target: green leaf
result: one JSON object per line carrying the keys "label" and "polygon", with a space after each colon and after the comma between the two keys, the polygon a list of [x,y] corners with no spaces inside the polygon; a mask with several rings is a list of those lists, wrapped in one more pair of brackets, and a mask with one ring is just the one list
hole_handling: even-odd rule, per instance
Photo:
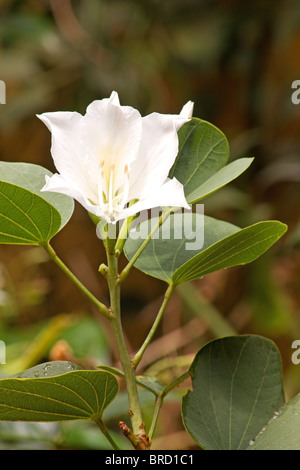
{"label": "green leaf", "polygon": [[45,185],[45,176],[52,176],[52,173],[46,169],[38,165],[34,164],[19,162],[6,162],[0,161],[0,180],[20,186],[41,197],[50,203],[60,213],[61,219],[61,224],[60,229],[69,221],[74,209],[74,203],[73,199],[65,195],[51,192],[41,192],[42,187]]}
{"label": "green leaf", "polygon": [[82,368],[78,366],[78,365],[68,361],[50,361],[33,367],[9,377],[10,378],[40,378],[54,376],[69,372],[75,370],[81,370]]}
{"label": "green leaf", "polygon": [[[244,229],[240,229],[232,224],[196,213],[174,213],[166,220],[157,233],[140,255],[134,265],[138,269],[147,274],[167,282],[178,284],[192,280],[221,269],[251,262],[262,254],[283,235],[287,228],[285,224],[275,221],[267,221],[258,223]],[[130,261],[158,219],[154,218],[140,223],[130,233],[124,248],[125,255]],[[204,234],[204,242],[202,247],[201,238],[201,233]]]}
{"label": "green leaf", "polygon": [[[156,235],[149,243],[137,260],[134,266],[138,269],[152,276],[167,282],[173,278],[175,272],[186,262],[195,256],[195,253],[201,252],[221,239],[239,230],[239,228],[229,223],[218,220],[196,213],[172,213],[159,230]],[[157,222],[158,218],[154,218],[143,222],[130,232],[129,237],[125,244],[124,253],[130,260],[153,227]],[[197,238],[200,246],[197,250],[192,249]]]}
{"label": "green leaf", "polygon": [[163,391],[165,387],[165,385],[156,378],[157,377],[144,375],[140,375],[138,376],[137,377],[137,383],[144,388],[152,392],[154,395],[159,396]]}
{"label": "green leaf", "polygon": [[60,230],[61,224],[61,217],[58,211],[44,199],[28,190],[16,185],[2,181],[0,181],[0,243],[5,244],[40,245],[48,241]]}
{"label": "green leaf", "polygon": [[118,382],[112,374],[104,371],[74,370],[76,366],[69,363],[63,364],[46,363],[24,372],[20,378],[9,378],[0,380],[0,420],[9,421],[41,421],[45,422],[71,420],[101,420],[102,413],[118,393]]}
{"label": "green leaf", "polygon": [[208,248],[192,258],[183,265],[177,269],[172,277],[172,281],[176,284],[193,280],[204,276],[212,272],[234,266],[247,264],[255,260],[270,248],[287,230],[287,226],[277,221],[263,221],[242,229],[223,239]]}
{"label": "green leaf", "polygon": [[229,147],[227,139],[221,131],[211,124],[197,118],[193,118],[181,127],[178,133],[179,139],[179,151],[175,162],[169,174],[170,178],[175,177],[183,184],[186,198],[190,202],[190,196],[205,182],[222,168],[227,163],[229,155]]}
{"label": "green leaf", "polygon": [[268,423],[264,426],[255,439],[250,442],[248,449],[253,450],[300,450],[300,441],[299,437],[300,421],[300,393],[292,399],[278,410],[274,414]]}
{"label": "green leaf", "polygon": [[278,349],[272,341],[258,336],[246,335],[221,338],[210,342],[201,349],[196,356],[190,368],[190,373],[192,377],[193,389],[184,396],[182,402],[182,413],[184,425],[189,433],[200,446],[208,450],[239,450],[246,449],[248,445],[284,402],[281,360]]}
{"label": "green leaf", "polygon": [[[147,390],[152,392],[154,395],[159,396],[166,386],[160,382],[157,378],[153,376],[139,375],[140,376],[136,376],[136,380],[137,384]],[[125,376],[123,372],[119,369],[114,367],[102,365],[98,367],[102,370],[106,370],[119,377],[124,378]]]}
{"label": "green leaf", "polygon": [[241,174],[249,167],[253,160],[253,158],[242,158],[232,162],[219,170],[212,176],[191,193],[188,195],[187,200],[190,205],[204,198],[213,193],[230,182],[236,178]]}

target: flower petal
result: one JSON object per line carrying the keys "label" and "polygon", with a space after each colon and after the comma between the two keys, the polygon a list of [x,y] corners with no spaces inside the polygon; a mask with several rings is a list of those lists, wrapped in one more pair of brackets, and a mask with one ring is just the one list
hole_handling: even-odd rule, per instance
{"label": "flower petal", "polygon": [[124,209],[124,210],[120,216],[119,219],[125,218],[135,214],[143,210],[156,208],[157,207],[182,207],[186,209],[190,209],[190,207],[186,201],[182,184],[175,178],[169,179],[156,191],[149,197],[145,199],[141,200],[130,206]]}
{"label": "flower petal", "polygon": [[97,216],[102,218],[106,218],[105,214],[102,213],[98,205],[93,204],[91,201],[94,196],[93,194],[83,193],[77,189],[76,185],[73,184],[73,182],[66,179],[62,176],[58,174],[54,174],[54,175],[50,177],[46,175],[46,182],[45,186],[41,190],[42,192],[45,191],[61,193],[71,197],[77,201],[87,210]]}
{"label": "flower petal", "polygon": [[116,186],[120,185],[124,176],[124,172],[125,166],[129,167],[130,163],[136,158],[140,144],[142,133],[142,119],[140,113],[135,109],[129,106],[119,106],[116,94],[112,94],[109,99],[99,100],[94,101],[88,106],[86,114],[83,119],[83,132],[82,137],[86,145],[85,150],[87,159],[91,168],[92,178],[103,160],[107,165],[107,171],[112,166],[116,168],[115,177],[118,181],[114,181]]}
{"label": "flower petal", "polygon": [[156,113],[152,113],[142,119],[143,127],[142,139],[138,157],[132,166],[130,176],[131,176],[130,199],[144,199],[152,194],[164,183],[168,176],[169,172],[175,161],[178,151],[178,136],[177,131],[183,124],[189,120],[189,117],[182,117],[178,115],[167,115]]}
{"label": "flower petal", "polygon": [[179,115],[182,118],[189,119],[191,118],[193,114],[194,104],[192,101],[188,101],[183,107]]}
{"label": "flower petal", "polygon": [[108,99],[110,99],[112,104],[120,106],[120,104],[119,97],[117,92],[113,91],[111,94],[110,98]]}
{"label": "flower petal", "polygon": [[78,112],[52,112],[36,116],[43,121],[50,131],[52,135],[51,148],[51,152],[55,166],[59,173],[74,184],[79,190],[84,193],[90,190],[90,182],[87,177],[85,169],[85,164],[82,153],[80,133],[83,117]]}

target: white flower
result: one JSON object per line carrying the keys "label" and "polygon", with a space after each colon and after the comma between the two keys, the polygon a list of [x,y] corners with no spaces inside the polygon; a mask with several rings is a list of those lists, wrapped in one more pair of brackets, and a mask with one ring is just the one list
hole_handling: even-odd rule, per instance
{"label": "white flower", "polygon": [[120,105],[117,92],[113,92],[109,98],[92,102],[88,107],[84,116],[76,112],[59,112],[45,113],[38,116],[52,133],[51,153],[58,173],[46,178],[46,183],[42,190],[61,193],[71,196],[90,212],[110,222],[115,222],[137,213],[145,209],[168,206],[188,208],[182,185],[174,178],[169,180],[168,175],[178,153],[178,129],[191,118],[194,103],[188,102],[179,115],[170,115],[153,113],[143,118],[135,108]]}

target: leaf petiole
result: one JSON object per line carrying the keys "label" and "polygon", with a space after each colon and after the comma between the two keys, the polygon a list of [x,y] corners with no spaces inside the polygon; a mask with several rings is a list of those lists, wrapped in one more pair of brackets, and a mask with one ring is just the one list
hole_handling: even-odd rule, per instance
{"label": "leaf petiole", "polygon": [[58,256],[52,246],[51,246],[49,242],[41,245],[45,250],[49,256],[57,265],[67,276],[79,289],[98,309],[106,318],[110,319],[110,312],[108,308],[93,295],[69,269]]}

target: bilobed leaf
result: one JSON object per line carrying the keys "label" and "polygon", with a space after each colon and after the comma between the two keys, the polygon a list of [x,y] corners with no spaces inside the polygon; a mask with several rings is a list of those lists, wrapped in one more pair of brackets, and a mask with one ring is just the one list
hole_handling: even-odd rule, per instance
{"label": "bilobed leaf", "polygon": [[[229,223],[205,216],[199,213],[177,213],[171,214],[138,258],[135,264],[136,268],[152,276],[167,282],[171,280],[178,268],[197,254],[223,238],[231,234],[236,232],[239,228]],[[130,259],[140,246],[152,228],[157,222],[158,218],[153,218],[137,225],[135,229],[130,232],[129,237],[125,245],[125,255]]]}
{"label": "bilobed leaf", "polygon": [[227,164],[229,153],[229,148],[227,140],[224,134],[217,128],[213,125],[197,118],[193,118],[181,127],[178,133],[179,137],[179,151],[175,162],[169,174],[170,178],[175,177],[183,184],[186,198],[190,203],[190,196],[205,182]]}
{"label": "bilobed leaf", "polygon": [[[9,421],[40,421],[44,422],[70,420],[96,420],[101,419],[104,410],[108,406],[118,393],[118,381],[110,372],[90,370],[70,370],[70,367],[75,369],[74,365],[67,363],[63,366],[60,362],[56,367],[48,362],[23,373],[21,378],[6,378],[0,380],[0,420]],[[27,376],[33,375],[33,378]]]}
{"label": "bilobed leaf", "polygon": [[191,366],[190,371],[192,378],[192,389],[182,399],[182,413],[184,425],[189,433],[200,446],[208,450],[239,450],[246,449],[249,444],[284,402],[281,359],[278,349],[272,341],[255,335],[246,335],[221,338],[212,341],[203,347],[196,356]]}
{"label": "bilobed leaf", "polygon": [[176,284],[190,281],[204,276],[212,272],[227,268],[252,262],[269,249],[287,230],[287,226],[277,221],[263,221],[240,230],[219,241],[200,253],[196,255],[176,270],[172,277],[172,281]]}
{"label": "bilobed leaf", "polygon": [[45,200],[36,194],[19,186],[4,181],[0,181],[0,243],[5,244],[40,245],[48,241],[60,230],[61,224],[61,217],[58,211],[50,204]]}
{"label": "bilobed leaf", "polygon": [[[276,221],[268,221],[260,222],[244,229],[240,229],[235,225],[196,213],[174,213],[166,220],[157,233],[140,255],[134,265],[138,269],[152,276],[167,282],[178,284],[202,277],[214,271],[251,262],[261,255],[279,239],[287,229],[286,225]],[[128,259],[132,258],[158,219],[151,219],[140,224],[130,233],[124,251]]]}
{"label": "bilobed leaf", "polygon": [[276,411],[275,412],[270,420],[261,430],[258,434],[255,439],[251,440],[249,445],[248,450],[300,450],[300,441],[299,437],[300,421],[300,394],[298,394]]}
{"label": "bilobed leaf", "polygon": [[0,180],[20,186],[41,197],[50,203],[60,213],[61,219],[61,224],[60,229],[69,221],[74,209],[74,202],[72,198],[62,194],[51,192],[41,192],[42,187],[45,185],[45,175],[52,176],[52,173],[46,169],[38,165],[29,163],[17,162],[6,162],[0,161]]}

